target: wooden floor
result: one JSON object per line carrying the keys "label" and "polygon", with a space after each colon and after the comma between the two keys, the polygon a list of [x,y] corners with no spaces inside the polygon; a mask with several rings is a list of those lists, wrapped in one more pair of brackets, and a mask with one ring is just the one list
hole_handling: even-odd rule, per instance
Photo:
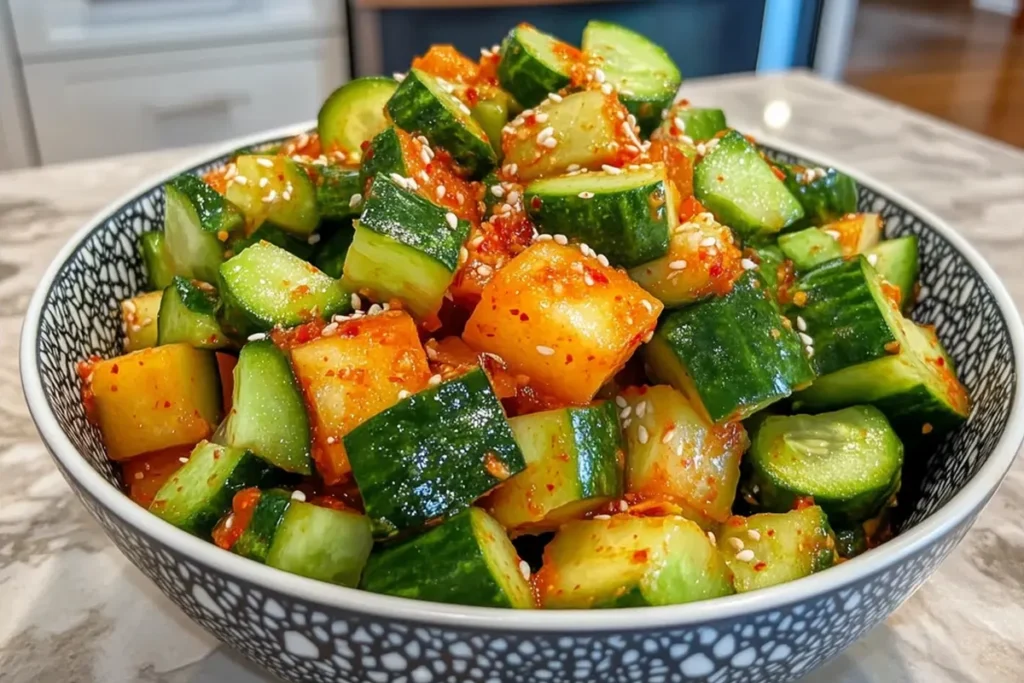
{"label": "wooden floor", "polygon": [[971,9],[969,0],[861,0],[846,78],[850,84],[1019,147],[1024,147],[1024,30],[1014,31],[1014,19],[1005,16]]}

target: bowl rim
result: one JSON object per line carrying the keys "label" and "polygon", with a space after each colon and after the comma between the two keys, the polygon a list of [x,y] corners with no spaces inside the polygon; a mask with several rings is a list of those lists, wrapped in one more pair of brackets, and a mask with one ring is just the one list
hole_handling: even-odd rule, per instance
{"label": "bowl rim", "polygon": [[985,464],[950,501],[910,530],[871,551],[824,572],[759,591],[679,605],[601,610],[514,610],[444,604],[376,594],[293,575],[232,554],[174,527],[136,504],[99,474],[69,441],[45,399],[38,363],[38,334],[43,307],[60,269],[85,239],[123,206],[170,178],[246,146],[299,134],[316,126],[312,120],[234,139],[206,150],[176,166],[151,177],[105,207],[70,237],[45,271],[31,299],[23,323],[19,353],[20,374],[30,413],[48,450],[66,472],[104,508],[143,535],[180,553],[184,558],[265,590],[275,591],[287,597],[369,617],[441,627],[541,633],[594,633],[670,627],[692,627],[805,602],[852,586],[899,563],[941,538],[990,500],[1009,469],[1024,438],[1024,327],[1015,305],[998,276],[979,253],[946,222],[922,206],[867,175],[835,163],[823,155],[768,135],[759,135],[758,142],[787,153],[836,168],[920,218],[940,234],[971,264],[991,291],[1007,327],[1013,351],[1016,380],[1007,426]]}

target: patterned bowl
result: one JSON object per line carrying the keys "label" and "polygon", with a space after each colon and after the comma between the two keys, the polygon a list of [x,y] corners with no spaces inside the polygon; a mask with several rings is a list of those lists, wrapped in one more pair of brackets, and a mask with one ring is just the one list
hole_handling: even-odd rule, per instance
{"label": "patterned bowl", "polygon": [[[1024,328],[1010,298],[988,265],[960,236],[930,213],[854,172],[861,185],[860,209],[884,215],[889,237],[912,233],[920,237],[923,290],[915,318],[935,324],[975,401],[970,421],[926,453],[912,454],[920,472],[908,474],[897,512],[897,536],[887,544],[828,571],[764,591],[678,606],[597,611],[514,611],[444,605],[371,594],[298,577],[237,557],[180,531],[138,507],[120,492],[97,432],[85,419],[73,364],[90,354],[115,355],[121,350],[117,301],[140,292],[145,275],[136,246],[139,233],[161,227],[163,210],[162,179],[156,179],[110,207],[76,233],[45,274],[31,302],[22,334],[21,372],[32,415],[59,469],[114,543],[192,619],[281,678],[292,681],[427,683],[577,682],[788,681],[821,665],[885,618],[918,587],[961,540],[1008,470],[1024,434],[1021,388]],[[200,170],[218,163],[239,146],[277,139],[308,129],[309,124],[231,143],[220,153],[173,171]],[[768,143],[765,150],[779,159],[817,158],[789,147]]]}

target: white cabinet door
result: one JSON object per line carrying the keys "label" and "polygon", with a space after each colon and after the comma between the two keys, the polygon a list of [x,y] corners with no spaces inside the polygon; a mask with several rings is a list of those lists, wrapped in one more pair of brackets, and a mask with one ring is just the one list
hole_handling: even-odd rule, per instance
{"label": "white cabinet door", "polygon": [[293,41],[25,65],[25,78],[42,163],[46,163],[218,141],[315,117],[322,100],[349,75],[347,52],[340,38]]}

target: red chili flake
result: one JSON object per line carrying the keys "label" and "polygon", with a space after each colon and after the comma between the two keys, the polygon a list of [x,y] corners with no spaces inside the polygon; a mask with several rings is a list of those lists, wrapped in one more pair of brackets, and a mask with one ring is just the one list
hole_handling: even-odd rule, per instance
{"label": "red chili flake", "polygon": [[111,374],[118,374],[119,370],[119,366],[116,363],[112,365],[111,370]]}
{"label": "red chili flake", "polygon": [[642,564],[648,562],[649,552],[645,549],[641,549],[643,550],[638,550],[633,553],[632,558],[632,563]]}
{"label": "red chili flake", "polygon": [[767,531],[767,535],[770,537],[774,537],[775,535],[775,531],[774,529],[770,529]]}
{"label": "red chili flake", "polygon": [[945,365],[945,361],[943,357],[940,357],[936,359],[936,363],[939,367],[943,367]]}
{"label": "red chili flake", "polygon": [[170,408],[172,404],[171,403],[170,401],[166,401],[165,399],[164,404],[164,408]]}
{"label": "red chili flake", "polygon": [[567,354],[566,357],[566,364],[569,364],[573,362],[573,357],[571,354]]}
{"label": "red chili flake", "polygon": [[542,199],[538,196],[534,196],[531,200],[531,208],[535,210],[539,210],[542,205]]}
{"label": "red chili flake", "polygon": [[117,392],[118,388],[116,385],[111,385],[111,392]]}
{"label": "red chili flake", "polygon": [[520,320],[524,322],[531,320],[526,312],[520,314]]}
{"label": "red chili flake", "polygon": [[771,169],[774,175],[781,181],[785,181],[785,173],[781,169],[772,164]]}
{"label": "red chili flake", "polygon": [[712,264],[709,270],[709,274],[712,278],[716,278],[722,274],[722,268],[721,264],[717,263]]}
{"label": "red chili flake", "polygon": [[758,572],[762,571],[767,568],[767,563],[763,562],[764,561],[758,561],[753,567],[754,571]]}
{"label": "red chili flake", "polygon": [[547,490],[550,492],[554,491],[554,485],[549,483],[549,484],[546,485]]}

